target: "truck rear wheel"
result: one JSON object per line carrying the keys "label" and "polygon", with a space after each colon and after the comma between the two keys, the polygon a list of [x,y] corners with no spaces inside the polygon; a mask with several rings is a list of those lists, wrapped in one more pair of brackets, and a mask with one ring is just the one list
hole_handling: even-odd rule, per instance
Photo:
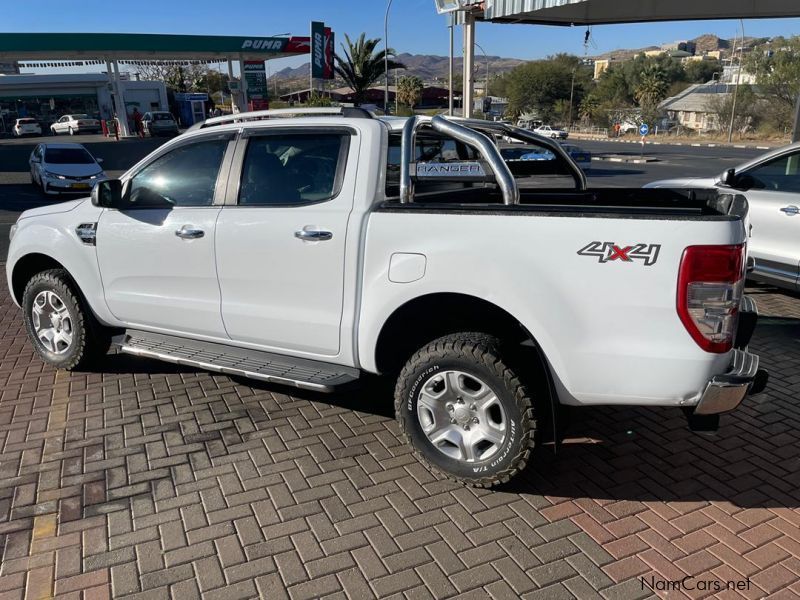
{"label": "truck rear wheel", "polygon": [[524,468],[533,448],[536,425],[531,398],[519,378],[503,359],[498,338],[480,333],[456,333],[434,340],[413,355],[400,373],[395,392],[396,415],[403,433],[410,441],[418,458],[431,467],[456,480],[475,487],[489,487],[506,482]]}
{"label": "truck rear wheel", "polygon": [[26,330],[35,349],[44,362],[60,369],[70,370],[86,366],[106,353],[110,345],[110,335],[94,318],[66,271],[62,269],[52,269],[35,274],[27,284],[23,294],[22,305]]}

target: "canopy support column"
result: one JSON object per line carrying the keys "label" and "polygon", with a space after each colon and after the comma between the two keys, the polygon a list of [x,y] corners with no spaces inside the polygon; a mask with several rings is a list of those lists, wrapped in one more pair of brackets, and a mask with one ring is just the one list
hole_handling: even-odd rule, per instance
{"label": "canopy support column", "polygon": [[475,17],[471,12],[464,13],[463,36],[463,73],[462,116],[466,118],[472,118],[474,110],[474,65]]}
{"label": "canopy support column", "polygon": [[127,137],[131,136],[128,125],[128,116],[120,86],[120,78],[118,62],[115,58],[112,62],[113,70],[112,84],[114,93],[114,109],[116,113],[119,130],[120,137]]}
{"label": "canopy support column", "polygon": [[[239,112],[238,101],[238,92],[231,91],[231,111],[235,113],[235,112]],[[231,59],[227,59],[228,80],[229,82],[234,80],[233,67],[233,63]]]}

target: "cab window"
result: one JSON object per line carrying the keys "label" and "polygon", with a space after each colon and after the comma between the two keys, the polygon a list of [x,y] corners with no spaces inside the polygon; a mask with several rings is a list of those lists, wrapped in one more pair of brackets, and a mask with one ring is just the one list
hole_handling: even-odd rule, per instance
{"label": "cab window", "polygon": [[228,138],[217,138],[181,146],[161,156],[138,172],[129,182],[128,195],[131,207],[163,206],[166,204],[178,207],[185,206],[209,206],[213,204],[217,178],[228,143]]}
{"label": "cab window", "polygon": [[341,133],[286,133],[250,137],[244,160],[238,199],[238,205],[249,206],[301,205],[326,201],[338,195],[341,187],[344,166],[350,135]]}
{"label": "cab window", "polygon": [[750,180],[748,182],[753,189],[760,189],[772,191],[795,193],[800,192],[800,153],[794,153],[773,160],[746,172],[745,176]]}

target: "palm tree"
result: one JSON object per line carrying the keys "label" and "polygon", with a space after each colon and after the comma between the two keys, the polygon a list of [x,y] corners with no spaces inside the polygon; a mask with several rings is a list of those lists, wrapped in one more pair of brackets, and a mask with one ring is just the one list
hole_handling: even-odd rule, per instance
{"label": "palm tree", "polygon": [[666,74],[662,68],[657,65],[650,65],[644,69],[641,75],[639,84],[635,90],[635,97],[644,111],[654,111],[658,105],[667,95],[669,89]]}
{"label": "palm tree", "polygon": [[362,104],[365,98],[366,91],[386,73],[384,58],[388,54],[388,69],[406,68],[403,64],[391,59],[396,55],[394,49],[375,51],[380,39],[366,39],[363,32],[354,44],[346,33],[345,36],[346,44],[341,44],[344,51],[344,59],[335,53],[335,70],[353,90],[356,104]]}
{"label": "palm tree", "polygon": [[412,109],[415,105],[419,103],[421,99],[423,90],[423,82],[418,76],[403,76],[398,83],[397,96],[400,103]]}

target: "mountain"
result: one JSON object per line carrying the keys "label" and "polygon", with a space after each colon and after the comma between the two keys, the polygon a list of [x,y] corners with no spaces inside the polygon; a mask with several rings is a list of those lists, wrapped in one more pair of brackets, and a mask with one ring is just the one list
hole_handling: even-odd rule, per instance
{"label": "mountain", "polygon": [[[448,56],[425,55],[415,55],[407,53],[398,54],[397,60],[407,67],[399,72],[399,76],[408,75],[418,76],[427,83],[437,83],[444,84],[448,78],[448,66],[449,60]],[[496,56],[489,56],[485,57],[481,54],[476,54],[475,61],[479,81],[485,79],[487,61],[488,63],[490,77],[510,70],[526,61],[519,59],[504,58]],[[271,77],[283,82],[287,82],[295,80],[307,80],[309,75],[309,64],[307,63],[295,68],[286,68],[276,72]],[[460,74],[462,69],[462,57],[456,57],[454,63],[454,73]]]}
{"label": "mountain", "polygon": [[[729,58],[734,48],[738,49],[741,44],[741,39],[724,39],[712,34],[704,34],[688,41],[696,43],[696,54],[702,54],[716,51],[720,51],[723,58]],[[647,51],[658,50],[663,46],[648,46],[648,47],[633,49],[619,49],[608,52],[592,57],[595,59],[606,59],[613,58],[617,60],[625,60]],[[744,47],[748,48],[762,44],[766,42],[768,38],[762,38],[744,37]]]}

